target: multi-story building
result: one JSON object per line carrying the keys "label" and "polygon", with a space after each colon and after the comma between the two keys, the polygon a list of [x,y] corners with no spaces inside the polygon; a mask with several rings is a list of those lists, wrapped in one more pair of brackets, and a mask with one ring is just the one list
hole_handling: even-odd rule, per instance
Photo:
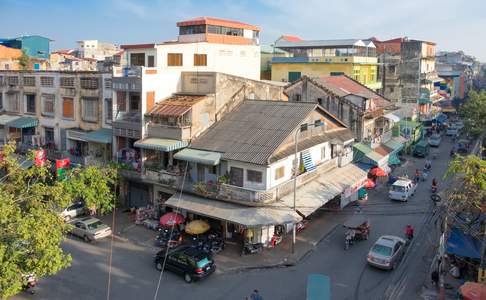
{"label": "multi-story building", "polygon": [[0,104],[4,113],[0,115],[1,139],[2,143],[11,140],[17,141],[19,150],[27,149],[35,145],[47,147],[52,158],[70,157],[74,162],[85,163],[111,159],[112,130],[111,132],[112,106],[111,74],[94,72],[64,72],[42,71],[31,72],[7,71],[0,71]]}
{"label": "multi-story building", "polygon": [[49,69],[53,71],[97,71],[97,60],[93,58],[87,58],[89,57],[81,58],[76,56],[76,51],[72,50],[59,50],[51,53],[49,62],[50,64]]}
{"label": "multi-story building", "polygon": [[275,81],[286,81],[291,82],[296,80],[305,75],[312,77],[317,77],[329,75],[346,75],[358,81],[373,90],[377,90],[381,88],[381,83],[377,79],[377,72],[378,62],[376,54],[376,48],[371,40],[348,39],[342,40],[300,40],[281,38],[275,42],[275,47],[289,53],[289,57],[273,57],[271,67],[271,78]]}
{"label": "multi-story building", "polygon": [[478,68],[479,64],[475,58],[465,54],[461,51],[453,52],[440,51],[436,56],[436,65],[438,76],[444,79],[447,84],[448,91],[447,95],[452,99],[462,100],[466,97],[468,93],[473,87],[473,83],[479,72]]}
{"label": "multi-story building", "polygon": [[405,117],[414,117],[429,118],[432,112],[432,104],[443,99],[439,93],[438,84],[442,79],[438,77],[435,67],[435,52],[436,44],[428,41],[413,40],[406,38],[399,38],[386,41],[379,41],[374,38],[374,42],[377,46],[381,63],[383,67],[380,74],[383,84],[382,94],[402,108],[398,113]]}
{"label": "multi-story building", "polygon": [[37,59],[48,60],[50,51],[50,42],[53,41],[48,38],[36,35],[31,35],[29,36],[23,36],[15,38],[0,38],[0,45],[3,45],[7,47],[18,49],[25,51],[28,56]]}
{"label": "multi-story building", "polygon": [[19,70],[20,68],[19,63],[19,59],[22,55],[22,51],[18,49],[6,47],[7,46],[0,45],[0,70]]}
{"label": "multi-story building", "polygon": [[271,45],[261,45],[261,77],[259,77],[263,80],[270,80],[272,79],[271,72],[271,64],[273,57],[287,57],[288,53]]}
{"label": "multi-story building", "polygon": [[111,57],[119,52],[119,48],[114,44],[109,43],[101,42],[97,40],[84,40],[80,41],[77,41],[77,47],[76,51],[79,58],[89,58],[97,60],[103,60],[107,57]]}

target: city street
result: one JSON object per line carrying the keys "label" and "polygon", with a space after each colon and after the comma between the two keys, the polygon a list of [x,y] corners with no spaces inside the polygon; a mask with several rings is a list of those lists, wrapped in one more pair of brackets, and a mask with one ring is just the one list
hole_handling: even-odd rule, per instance
{"label": "city street", "polygon": [[[203,281],[187,285],[182,278],[168,272],[164,273],[161,279],[157,297],[155,298],[160,273],[155,270],[153,263],[154,250],[125,242],[115,240],[113,246],[111,270],[108,266],[110,255],[110,239],[95,244],[87,244],[75,238],[70,238],[63,244],[67,252],[72,253],[73,261],[71,267],[52,277],[42,280],[37,287],[37,294],[33,296],[26,293],[21,293],[11,299],[107,299],[109,289],[109,299],[245,299],[254,288],[259,289],[264,299],[305,299],[305,294],[307,275],[314,273],[326,274],[332,278],[332,299],[385,299],[384,295],[394,295],[389,299],[418,299],[428,268],[425,258],[431,254],[430,242],[433,237],[431,229],[435,227],[430,217],[433,209],[429,196],[432,177],[440,178],[446,169],[452,142],[444,136],[438,158],[432,161],[432,173],[425,183],[421,182],[416,193],[408,203],[390,202],[387,195],[389,189],[385,186],[380,186],[370,193],[368,202],[360,208],[350,207],[339,213],[347,215],[350,219],[365,216],[371,221],[372,228],[369,240],[355,243],[349,250],[344,251],[343,227],[338,226],[318,245],[315,250],[293,267],[255,270],[226,274],[217,273]],[[403,260],[394,271],[383,271],[369,267],[366,263],[366,254],[378,237],[388,234],[404,237],[404,229],[407,224],[411,224],[415,227],[416,237]],[[407,174],[412,178],[416,168],[422,169],[425,160],[407,156],[408,162],[395,175]],[[438,189],[443,189],[445,184],[441,182]],[[107,279],[111,271],[111,281]]]}

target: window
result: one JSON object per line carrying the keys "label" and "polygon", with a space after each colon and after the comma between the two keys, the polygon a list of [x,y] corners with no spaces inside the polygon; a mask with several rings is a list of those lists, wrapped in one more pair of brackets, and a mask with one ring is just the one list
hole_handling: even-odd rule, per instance
{"label": "window", "polygon": [[55,139],[54,138],[54,128],[46,127],[44,129],[44,135],[46,143],[54,143]]}
{"label": "window", "polygon": [[8,111],[15,112],[19,112],[19,94],[17,93],[7,93]]}
{"label": "window", "polygon": [[394,92],[394,87],[389,87],[389,92],[392,93]]}
{"label": "window", "polygon": [[112,79],[104,79],[104,87],[107,89],[111,89],[112,87]]}
{"label": "window", "polygon": [[146,66],[151,67],[155,67],[155,59],[153,55],[149,55],[148,58],[148,65]]}
{"label": "window", "polygon": [[7,77],[8,85],[18,85],[19,81],[19,80],[17,76],[9,76]]}
{"label": "window", "polygon": [[275,180],[278,180],[284,177],[285,173],[285,166],[282,166],[278,168],[275,171]]}
{"label": "window", "polygon": [[190,26],[185,26],[179,27],[179,33],[180,35],[197,34],[205,33],[206,27],[205,25],[192,25]]}
{"label": "window", "polygon": [[183,64],[183,57],[182,53],[168,53],[167,56],[167,61],[168,66],[182,66]]}
{"label": "window", "polygon": [[61,77],[60,80],[60,86],[63,87],[74,87],[75,79],[74,77]]}
{"label": "window", "polygon": [[73,98],[69,98],[65,97],[67,98],[63,98],[63,118],[72,119],[74,119],[74,100]]}
{"label": "window", "polygon": [[317,100],[318,104],[322,106],[323,105],[323,101],[322,98],[317,98]]}
{"label": "window", "polygon": [[295,81],[301,78],[301,72],[296,72],[290,71],[292,72],[288,72],[288,81],[291,82]]}
{"label": "window", "polygon": [[96,122],[98,119],[98,98],[82,98],[82,119],[85,121],[92,122]]}
{"label": "window", "polygon": [[23,76],[23,80],[24,86],[35,86],[35,77],[31,76],[25,76],[24,78]]}
{"label": "window", "polygon": [[110,98],[105,98],[105,117],[106,123],[110,123],[112,120],[113,112],[112,99]]}
{"label": "window", "polygon": [[54,83],[54,81],[53,77],[41,76],[40,79],[40,83],[42,87],[53,87]]}
{"label": "window", "polygon": [[130,94],[130,105],[129,107],[130,111],[139,111],[140,109],[140,95],[138,94]]}
{"label": "window", "polygon": [[130,65],[133,66],[145,66],[145,54],[143,53],[133,53],[131,54],[130,55]]}
{"label": "window", "polygon": [[207,66],[207,55],[205,54],[194,54],[194,66]]}
{"label": "window", "polygon": [[326,157],[326,148],[325,146],[321,148],[321,160],[324,160]]}
{"label": "window", "polygon": [[99,85],[98,78],[94,78],[84,77],[85,78],[81,78],[80,81],[81,88],[86,89],[98,89]]}
{"label": "window", "polygon": [[26,113],[31,113],[35,114],[36,113],[36,109],[35,94],[27,94],[25,95],[26,103]]}
{"label": "window", "polygon": [[257,171],[253,170],[247,170],[247,181],[257,183],[262,183],[262,172]]}
{"label": "window", "polygon": [[116,97],[117,99],[117,110],[120,111],[127,111],[126,94],[126,92],[122,91],[117,91]]}
{"label": "window", "polygon": [[217,174],[217,166],[209,166],[208,169],[208,173],[211,174]]}
{"label": "window", "polygon": [[42,94],[42,114],[46,116],[54,116],[55,110],[55,95],[51,94]]}

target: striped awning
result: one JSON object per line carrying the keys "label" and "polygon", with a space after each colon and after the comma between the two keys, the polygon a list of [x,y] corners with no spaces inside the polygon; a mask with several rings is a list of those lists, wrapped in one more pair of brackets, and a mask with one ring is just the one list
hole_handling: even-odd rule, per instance
{"label": "striped awning", "polygon": [[111,144],[112,142],[112,129],[104,128],[100,128],[100,129],[87,133],[84,137],[86,141],[91,142],[105,144]]}
{"label": "striped awning", "polygon": [[183,148],[187,146],[189,142],[185,141],[169,139],[153,138],[145,138],[147,139],[142,139],[135,142],[134,146],[139,148],[153,150],[168,152]]}
{"label": "striped awning", "polygon": [[19,116],[15,116],[9,115],[3,114],[5,115],[0,115],[0,125],[5,125],[10,122],[19,118],[20,118]]}
{"label": "striped awning", "polygon": [[39,125],[39,122],[37,118],[31,117],[21,117],[7,123],[6,126],[13,128],[16,128],[21,129],[26,128],[35,127]]}

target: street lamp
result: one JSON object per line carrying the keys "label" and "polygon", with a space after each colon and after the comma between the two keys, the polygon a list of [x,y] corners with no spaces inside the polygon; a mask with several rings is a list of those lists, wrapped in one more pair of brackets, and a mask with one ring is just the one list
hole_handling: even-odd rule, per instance
{"label": "street lamp", "polygon": [[[293,208],[294,212],[297,212],[296,207],[296,200],[297,178],[297,174],[298,170],[297,161],[298,145],[298,141],[299,133],[308,129],[308,127],[319,127],[324,125],[324,122],[321,120],[317,120],[313,123],[309,123],[301,124],[299,128],[296,130],[295,135],[294,142],[295,140],[294,162],[293,195]],[[292,243],[292,255],[295,251],[296,235],[296,224],[297,223],[293,222]]]}

